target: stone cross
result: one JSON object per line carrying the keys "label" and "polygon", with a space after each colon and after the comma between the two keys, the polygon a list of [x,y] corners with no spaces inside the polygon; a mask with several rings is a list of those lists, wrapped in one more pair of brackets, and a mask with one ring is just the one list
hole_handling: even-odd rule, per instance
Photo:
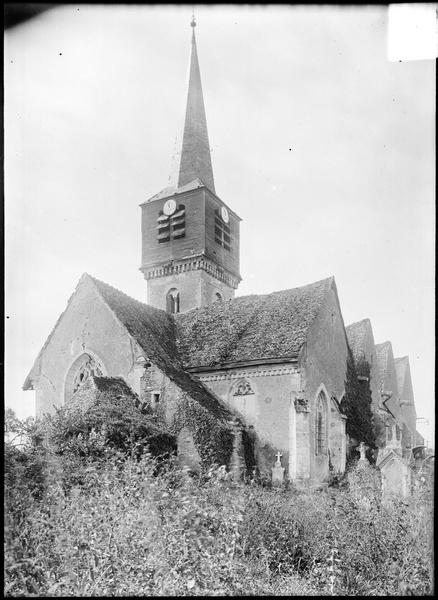
{"label": "stone cross", "polygon": [[274,467],[272,467],[272,483],[275,485],[280,485],[283,483],[284,477],[284,473],[285,469],[281,466],[281,462],[280,459],[283,455],[279,452],[274,456],[276,457],[276,461]]}
{"label": "stone cross", "polygon": [[358,460],[366,460],[366,456],[365,455],[366,451],[366,447],[364,443],[365,442],[361,442],[358,447],[360,454],[360,459]]}

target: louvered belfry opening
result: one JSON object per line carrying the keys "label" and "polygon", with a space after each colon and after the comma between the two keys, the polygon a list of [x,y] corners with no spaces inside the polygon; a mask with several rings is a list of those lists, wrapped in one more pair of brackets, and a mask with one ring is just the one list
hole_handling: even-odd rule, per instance
{"label": "louvered belfry opening", "polygon": [[162,210],[159,213],[157,221],[157,239],[158,243],[164,243],[169,241],[172,239],[179,239],[185,237],[185,206],[181,203],[175,212],[169,216],[164,214]]}
{"label": "louvered belfry opening", "polygon": [[231,251],[231,230],[229,225],[222,220],[219,209],[216,209],[215,214],[215,241],[220,245],[226,249],[227,251]]}

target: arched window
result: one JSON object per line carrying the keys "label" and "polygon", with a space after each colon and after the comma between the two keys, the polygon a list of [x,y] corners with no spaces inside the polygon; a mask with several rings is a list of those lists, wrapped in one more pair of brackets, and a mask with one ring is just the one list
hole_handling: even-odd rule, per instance
{"label": "arched window", "polygon": [[318,396],[316,405],[315,424],[315,454],[318,455],[327,453],[327,402],[326,397],[323,391],[321,391]]}
{"label": "arched window", "polygon": [[175,288],[173,288],[168,291],[166,298],[166,308],[167,312],[171,314],[175,314],[180,312],[180,296],[178,290]]}
{"label": "arched window", "polygon": [[64,399],[66,401],[70,400],[75,393],[87,380],[90,375],[99,376],[103,376],[104,372],[101,364],[97,359],[86,353],[85,353],[78,357],[68,371],[65,382]]}
{"label": "arched window", "polygon": [[218,292],[216,292],[215,295],[215,302],[222,302],[223,299],[221,294]]}

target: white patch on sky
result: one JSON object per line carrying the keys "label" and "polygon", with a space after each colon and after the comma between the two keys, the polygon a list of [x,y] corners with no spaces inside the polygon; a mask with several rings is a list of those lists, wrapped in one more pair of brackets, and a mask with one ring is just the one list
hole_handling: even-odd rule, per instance
{"label": "white patch on sky", "polygon": [[388,17],[388,60],[396,61],[435,59],[438,55],[437,3],[399,3],[389,5]]}

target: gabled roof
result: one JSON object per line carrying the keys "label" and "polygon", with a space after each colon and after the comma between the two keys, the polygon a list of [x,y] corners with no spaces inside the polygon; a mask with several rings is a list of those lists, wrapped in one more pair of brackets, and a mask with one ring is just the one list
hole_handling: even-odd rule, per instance
{"label": "gabled roof", "polygon": [[371,324],[370,319],[366,318],[362,320],[351,324],[346,327],[346,331],[348,343],[353,354],[355,361],[361,358],[366,342],[366,338],[371,328]]}
{"label": "gabled roof", "polygon": [[331,277],[305,286],[264,295],[252,295],[240,297],[221,303],[216,303],[175,316],[177,331],[177,343],[182,363],[189,368],[205,366],[212,367],[231,362],[287,358],[296,358],[301,348],[306,341],[309,330],[321,307],[328,291],[335,280]]}
{"label": "gabled roof", "polygon": [[[219,418],[229,419],[234,415],[227,405],[187,372],[186,368],[210,367],[232,362],[283,360],[295,360],[308,335],[310,328],[324,303],[327,292],[335,284],[332,277],[301,287],[267,294],[239,297],[223,303],[217,303],[174,316],[132,298],[113,287],[84,273],[78,285],[90,284],[128,332],[144,351],[146,357],[152,361],[164,374],[184,391]],[[39,355],[36,363],[53,335],[53,330]],[[35,366],[26,381],[30,380]]]}
{"label": "gabled roof", "polygon": [[91,284],[102,300],[111,310],[115,316],[144,351],[146,356],[172,381],[191,397],[219,418],[227,420],[234,416],[232,412],[226,405],[201,383],[192,378],[188,373],[184,371],[178,359],[178,351],[175,341],[175,325],[172,317],[165,312],[133,299],[115,288],[85,273],[81,278],[74,294],[70,297],[66,310],[61,314],[38,356],[24,384],[23,389],[32,389],[32,379],[38,372],[41,357],[44,352],[80,285]]}
{"label": "gabled roof", "polygon": [[384,407],[389,410],[392,415],[398,419],[403,419],[403,412],[400,403],[400,395],[397,378],[397,374],[396,370],[391,342],[387,341],[376,345],[377,368],[379,392],[391,392],[391,398],[382,401]]}
{"label": "gabled roof", "polygon": [[[388,369],[390,356],[392,355],[392,346],[390,341],[386,341],[375,346],[376,350],[377,362],[377,368],[379,387],[380,390],[383,390],[383,388]],[[398,390],[390,390],[395,394]]]}
{"label": "gabled roof", "polygon": [[404,356],[406,357],[395,358],[395,364],[397,376],[398,388],[400,393],[402,393],[404,387],[406,375],[409,368],[409,360],[408,356]]}
{"label": "gabled roof", "polygon": [[135,300],[115,288],[88,275],[103,299],[111,309],[115,315],[145,352],[146,356],[173,382],[216,416],[223,419],[229,419],[233,414],[223,402],[217,398],[201,383],[193,379],[188,373],[184,371],[178,359],[178,353],[175,341],[175,332],[173,318],[166,312]]}

